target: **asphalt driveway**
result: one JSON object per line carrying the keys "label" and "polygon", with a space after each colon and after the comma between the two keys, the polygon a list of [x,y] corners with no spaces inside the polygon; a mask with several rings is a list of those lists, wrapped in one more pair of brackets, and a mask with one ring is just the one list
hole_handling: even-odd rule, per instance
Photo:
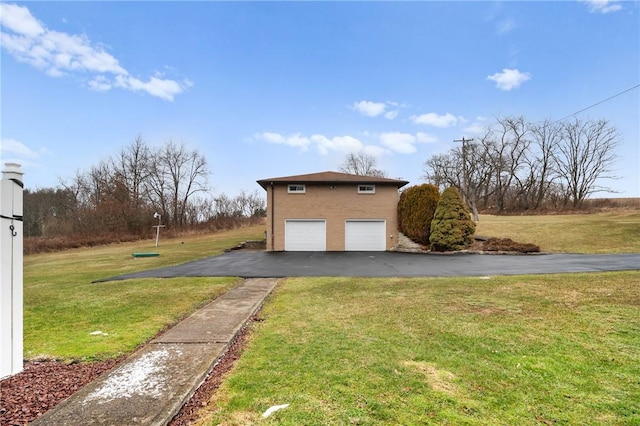
{"label": "asphalt driveway", "polygon": [[102,279],[97,282],[138,278],[203,277],[214,276],[236,276],[246,278],[262,278],[316,276],[406,277],[438,277],[507,275],[634,270],[640,269],[640,253],[608,255],[584,254],[485,255],[479,254],[429,254],[386,252],[289,252],[233,251],[224,254],[174,266],[144,271]]}

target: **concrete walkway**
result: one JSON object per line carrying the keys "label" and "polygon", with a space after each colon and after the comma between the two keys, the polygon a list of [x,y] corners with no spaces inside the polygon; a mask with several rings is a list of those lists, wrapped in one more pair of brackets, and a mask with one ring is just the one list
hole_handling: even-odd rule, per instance
{"label": "concrete walkway", "polygon": [[167,425],[204,380],[233,339],[247,323],[276,285],[277,279],[260,278],[245,280],[136,352],[127,360],[111,371],[97,379],[33,422],[32,425],[76,425],[80,426],[97,425]]}

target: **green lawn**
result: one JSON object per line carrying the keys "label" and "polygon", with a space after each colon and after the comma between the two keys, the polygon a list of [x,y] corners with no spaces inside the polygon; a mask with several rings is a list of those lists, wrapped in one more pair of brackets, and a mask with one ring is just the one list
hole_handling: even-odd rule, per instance
{"label": "green lawn", "polygon": [[[253,423],[287,425],[385,425],[389,424],[522,425],[556,424],[577,425],[640,425],[640,272],[479,278],[380,279],[324,278],[286,279],[260,314],[266,320],[257,324],[247,349],[208,407],[209,417],[202,424],[244,425]],[[270,405],[291,404],[265,421],[259,417]]]}
{"label": "green lawn", "polygon": [[606,213],[563,215],[515,216],[503,216],[481,215],[476,230],[477,235],[493,237],[508,237],[518,242],[535,244],[540,246],[542,251],[584,253],[625,253],[640,252],[640,212],[631,210],[627,212],[614,211]]}
{"label": "green lawn", "polygon": [[[595,424],[640,425],[640,271],[631,272],[478,278],[408,279],[303,278],[284,280],[266,303],[247,348],[234,371],[207,408],[209,415],[201,424],[380,424],[457,424],[482,425]],[[85,360],[104,359],[126,353],[235,284],[234,278],[147,279],[91,284],[96,279],[144,269],[166,266],[217,254],[243,240],[262,238],[263,225],[224,233],[162,240],[159,248],[153,248],[154,240],[25,256],[25,356],[30,359],[42,357]],[[477,231],[479,235],[508,237],[518,241],[538,244],[546,251],[589,252],[640,252],[640,214],[634,213],[557,216],[509,217],[482,216]],[[263,421],[260,416],[269,406],[288,403],[292,405]],[[131,258],[133,252],[159,251],[157,258]]]}
{"label": "green lawn", "polygon": [[[78,359],[82,360],[103,359],[129,352],[152,337],[163,328],[174,323],[226,290],[238,280],[233,278],[202,278],[144,279],[92,284],[93,280],[128,272],[171,265],[216,254],[245,240],[262,238],[263,225],[222,233],[161,240],[159,248],[155,248],[153,240],[24,256],[24,351],[26,359],[43,358]],[[159,258],[132,258],[131,252],[160,252]]]}

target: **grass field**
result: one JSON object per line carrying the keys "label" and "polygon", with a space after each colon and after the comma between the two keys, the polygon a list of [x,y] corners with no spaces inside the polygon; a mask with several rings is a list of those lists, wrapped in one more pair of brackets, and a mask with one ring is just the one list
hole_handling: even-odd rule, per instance
{"label": "grass field", "polygon": [[[565,424],[569,425],[640,424],[640,272],[586,274],[479,278],[381,279],[315,278],[285,280],[260,315],[265,319],[256,326],[251,342],[231,375],[209,404],[208,415],[200,424],[244,425],[253,424],[304,425],[386,425],[390,424],[515,425]],[[264,421],[260,414],[273,405],[291,404]]]}
{"label": "grass field", "polygon": [[[393,279],[304,278],[284,280],[261,314],[265,320],[256,325],[250,344],[230,377],[210,402],[199,424],[358,425],[416,424],[503,425],[577,424],[584,425],[640,425],[640,271],[615,273],[545,275],[491,278]],[[541,245],[543,250],[582,253],[640,252],[640,214],[621,212],[563,216],[504,217],[482,216],[477,231],[480,235],[505,237]],[[279,404],[291,404],[268,420],[261,419],[262,411]]]}
{"label": "grass field", "polygon": [[[523,276],[490,278],[394,279],[304,278],[284,280],[266,304],[246,350],[231,376],[213,399],[201,424],[378,424],[593,424],[640,425],[640,271],[612,273]],[[262,238],[264,227],[260,226],[217,234],[162,240],[158,249],[149,241],[25,256],[25,356],[31,360],[39,357],[88,360],[109,358],[128,352],[235,284],[233,278],[151,279],[92,284],[93,280],[123,273],[175,264],[219,253],[243,240]],[[481,216],[477,233],[539,244],[543,250],[594,253],[640,252],[640,217],[637,213],[599,214],[586,215],[514,217]],[[259,415],[271,405],[292,404],[265,421]],[[157,258],[131,258],[131,252],[159,251]]]}
{"label": "grass field", "polygon": [[[216,254],[245,240],[260,238],[263,232],[262,225],[223,233],[189,237],[185,239],[161,240],[159,248],[155,248],[153,240],[25,256],[24,263],[24,345],[26,359],[51,358],[88,360],[110,358],[130,351],[153,336],[160,330],[178,320],[229,288],[237,280],[232,278],[208,278],[144,279],[92,284],[97,279],[134,271],[171,265]],[[135,259],[130,255],[135,252],[158,252],[160,257]]]}
{"label": "grass field", "polygon": [[481,215],[476,230],[477,235],[493,237],[508,237],[518,242],[535,244],[540,246],[542,251],[553,252],[596,253],[621,253],[640,252],[640,211],[634,210],[603,213],[563,215],[525,216],[503,216]]}

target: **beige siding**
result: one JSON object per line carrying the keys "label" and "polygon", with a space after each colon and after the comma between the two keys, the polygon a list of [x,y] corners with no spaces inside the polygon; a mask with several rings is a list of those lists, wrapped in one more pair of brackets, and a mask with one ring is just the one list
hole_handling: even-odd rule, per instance
{"label": "beige siding", "polygon": [[[272,187],[267,185],[267,250],[280,251],[284,250],[284,228],[286,219],[326,219],[327,240],[326,247],[328,251],[343,251],[345,247],[345,220],[350,219],[386,219],[386,242],[387,250],[392,250],[397,242],[397,213],[398,191],[396,185],[376,185],[375,194],[357,194],[358,184],[342,184],[338,185],[324,184],[306,184],[306,193],[287,193],[287,185],[281,184],[276,184]],[[273,234],[271,228],[272,223],[274,230]],[[275,197],[275,208],[273,203]]]}

